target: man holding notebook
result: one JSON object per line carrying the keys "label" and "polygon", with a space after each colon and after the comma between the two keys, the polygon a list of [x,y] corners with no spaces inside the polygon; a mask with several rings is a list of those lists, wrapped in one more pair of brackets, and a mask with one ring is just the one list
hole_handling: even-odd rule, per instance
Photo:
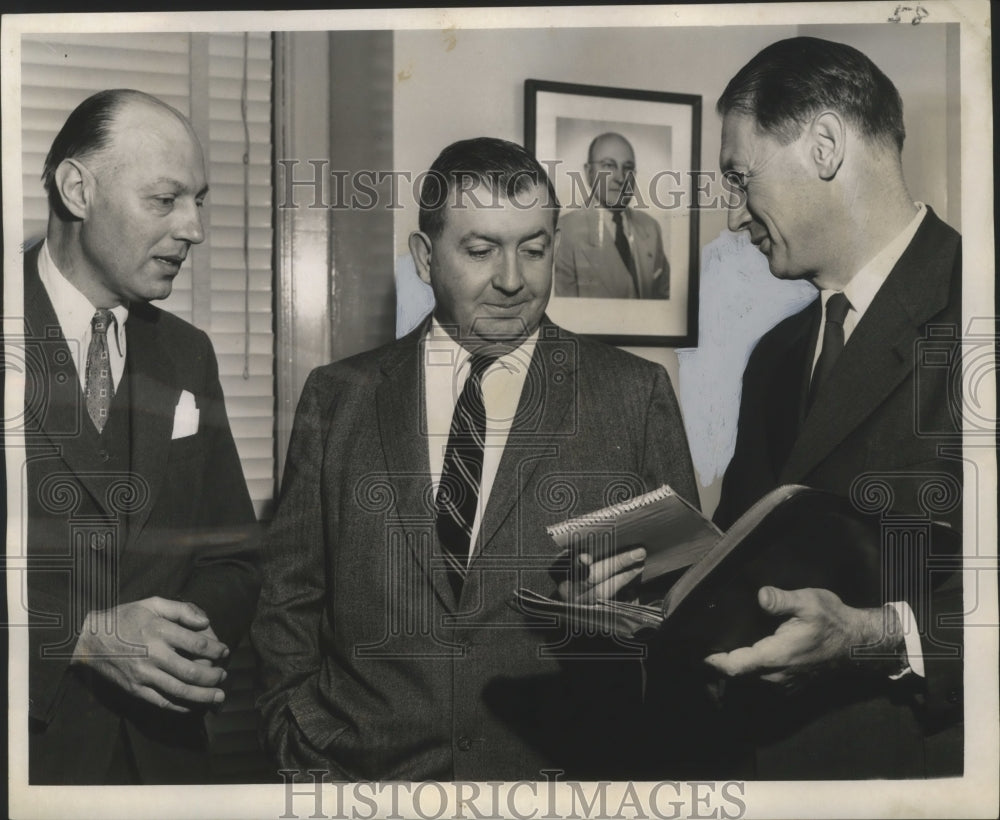
{"label": "man holding notebook", "polygon": [[419,227],[409,240],[417,271],[434,290],[436,309],[414,332],[396,342],[314,371],[304,388],[293,431],[280,504],[265,547],[264,589],[252,634],[262,662],[264,743],[283,770],[324,772],[332,780],[542,780],[550,768],[581,779],[625,777],[642,680],[635,646],[574,640],[516,608],[513,591],[521,586],[551,594],[550,566],[560,550],[545,526],[667,484],[689,498],[698,499],[677,403],[662,367],[567,332],[544,317],[552,285],[558,204],[551,184],[539,163],[519,145],[483,137],[452,144],[437,157],[421,189]]}
{"label": "man holding notebook", "polygon": [[[731,231],[747,230],[777,278],[806,279],[817,287],[818,299],[768,332],[756,346],[745,370],[736,450],[725,476],[715,522],[725,529],[771,489],[783,484],[804,484],[848,498],[856,510],[883,514],[877,545],[883,606],[857,609],[816,584],[761,586],[757,602],[781,625],[755,643],[705,658],[725,683],[720,751],[743,739],[753,751],[753,765],[737,773],[757,780],[953,776],[963,772],[961,574],[943,561],[932,524],[961,528],[962,508],[961,422],[952,405],[953,361],[961,329],[961,237],[922,203],[914,203],[902,176],[901,153],[904,137],[901,98],[891,81],[861,52],[840,44],[802,37],[775,43],[756,55],[731,81],[717,104],[723,118],[721,164],[736,200],[728,218]],[[707,776],[729,776],[720,759]],[[935,356],[920,358],[921,345],[930,343]]]}

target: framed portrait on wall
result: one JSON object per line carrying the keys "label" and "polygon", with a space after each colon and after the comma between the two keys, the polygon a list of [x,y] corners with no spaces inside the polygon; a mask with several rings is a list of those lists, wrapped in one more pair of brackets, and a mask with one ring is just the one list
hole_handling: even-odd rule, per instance
{"label": "framed portrait on wall", "polygon": [[701,97],[696,95],[585,85],[531,79],[525,80],[525,143],[550,174],[561,205],[553,291],[547,312],[556,323],[616,345],[688,347],[697,346],[699,236],[698,205],[701,129]]}

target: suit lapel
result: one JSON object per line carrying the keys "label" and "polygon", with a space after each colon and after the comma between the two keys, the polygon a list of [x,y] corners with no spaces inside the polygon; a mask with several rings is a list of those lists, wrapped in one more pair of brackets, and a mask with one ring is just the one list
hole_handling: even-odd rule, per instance
{"label": "suit lapel", "polygon": [[27,383],[30,394],[25,396],[26,432],[44,434],[68,469],[101,509],[107,509],[104,489],[106,482],[100,478],[99,441],[97,432],[86,413],[83,392],[80,387],[79,376],[50,300],[38,275],[37,262],[40,244],[28,251],[25,258],[24,296],[26,321],[25,336],[29,345]]}
{"label": "suit lapel", "polygon": [[126,324],[126,374],[130,381],[131,401],[131,469],[138,479],[145,482],[149,499],[129,520],[129,540],[135,539],[146,523],[163,483],[170,447],[174,414],[181,392],[177,375],[173,370],[167,351],[162,351],[154,323],[140,306],[132,310]]}
{"label": "suit lapel", "polygon": [[443,565],[436,570],[434,556],[441,553],[436,532],[431,533],[431,549],[429,553],[421,547],[420,531],[434,521],[433,506],[428,507],[425,492],[431,481],[425,419],[426,415],[421,350],[428,325],[426,321],[388,350],[382,365],[382,378],[375,392],[379,432],[389,480],[395,491],[396,509],[402,527],[410,531],[408,541],[415,557],[442,603],[450,610],[456,609],[455,597]]}
{"label": "suit lapel", "polygon": [[958,238],[929,211],[914,238],[893,269],[849,339],[828,378],[819,390],[781,475],[782,483],[800,481],[885,401],[914,368],[914,343],[920,337],[920,327],[948,305],[950,279],[941,275],[942,268],[950,272]]}
{"label": "suit lapel", "polygon": [[498,531],[514,511],[541,459],[556,455],[558,445],[552,435],[562,429],[565,416],[572,406],[577,391],[576,356],[575,344],[572,340],[560,338],[559,328],[545,318],[543,322],[513,422],[484,514],[480,532],[479,547],[474,553],[472,561],[495,548],[494,539]]}

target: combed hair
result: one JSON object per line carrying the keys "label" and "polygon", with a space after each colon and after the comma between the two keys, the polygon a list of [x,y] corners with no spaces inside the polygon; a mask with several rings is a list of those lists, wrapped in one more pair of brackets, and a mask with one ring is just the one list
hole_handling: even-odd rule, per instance
{"label": "combed hair", "polygon": [[480,137],[456,142],[446,147],[438,156],[424,178],[420,192],[419,230],[433,238],[439,237],[444,227],[444,210],[456,191],[470,190],[481,185],[494,195],[500,195],[509,200],[535,186],[546,188],[548,200],[542,207],[553,208],[553,221],[557,218],[560,206],[552,183],[541,164],[523,147],[512,142],[491,137]]}
{"label": "combed hair", "polygon": [[143,92],[132,89],[108,89],[96,93],[84,100],[71,113],[55,138],[46,157],[41,177],[48,198],[49,206],[64,218],[70,218],[55,184],[55,171],[65,159],[74,158],[84,160],[97,154],[107,148],[111,140],[112,126],[119,110],[128,100],[141,99],[174,110],[156,98]]}
{"label": "combed hair", "polygon": [[732,78],[717,103],[717,111],[722,116],[734,112],[752,116],[762,130],[786,145],[797,138],[810,118],[823,109],[835,110],[869,139],[882,142],[901,151],[905,137],[901,97],[891,80],[863,53],[847,45],[810,37],[798,37],[780,41],[765,48],[753,58]]}

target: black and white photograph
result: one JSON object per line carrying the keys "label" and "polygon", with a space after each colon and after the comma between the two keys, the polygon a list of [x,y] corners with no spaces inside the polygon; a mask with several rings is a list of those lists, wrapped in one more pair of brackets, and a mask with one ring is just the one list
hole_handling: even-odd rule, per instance
{"label": "black and white photograph", "polygon": [[690,347],[697,345],[697,260],[691,249],[698,246],[697,174],[700,146],[701,96],[531,80],[525,82],[525,145],[549,167],[561,206],[551,311],[569,328],[613,344]]}
{"label": "black and white photograph", "polygon": [[2,15],[3,429],[9,817],[379,818],[995,817],[1000,805],[995,313],[990,6],[977,0],[907,6],[889,3],[26,14]]}

